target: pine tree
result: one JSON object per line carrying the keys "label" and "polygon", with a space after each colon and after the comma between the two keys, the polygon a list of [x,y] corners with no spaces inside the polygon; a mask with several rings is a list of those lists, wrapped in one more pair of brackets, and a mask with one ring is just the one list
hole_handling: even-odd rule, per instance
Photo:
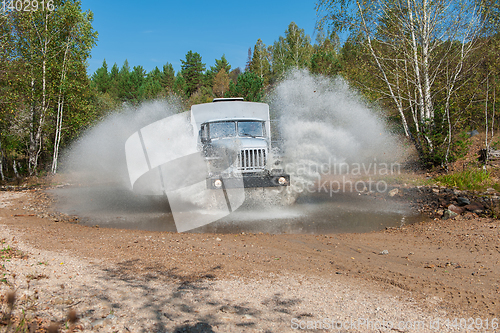
{"label": "pine tree", "polygon": [[102,93],[105,93],[109,90],[110,86],[110,79],[107,67],[107,64],[105,58],[103,61],[102,67],[98,68],[94,74],[92,76],[92,80],[96,87],[98,91]]}
{"label": "pine tree", "polygon": [[190,97],[202,84],[203,77],[203,73],[205,69],[205,64],[202,63],[202,59],[200,55],[195,52],[189,51],[186,55],[186,60],[181,59],[182,65],[182,76],[185,81],[185,91],[187,96]]}
{"label": "pine tree", "polygon": [[162,88],[167,91],[172,91],[174,87],[175,77],[175,72],[173,67],[171,63],[168,63],[163,66],[163,71],[160,79],[160,83]]}
{"label": "pine tree", "polygon": [[246,101],[250,101],[259,102],[262,100],[263,90],[263,80],[253,72],[246,72],[238,77],[238,81],[235,85],[231,80],[229,90],[225,95],[225,97],[243,97]]}
{"label": "pine tree", "polygon": [[132,90],[132,84],[130,80],[130,68],[127,58],[123,65],[118,74],[117,79],[117,96],[121,102],[131,102],[133,99],[133,95],[131,94]]}

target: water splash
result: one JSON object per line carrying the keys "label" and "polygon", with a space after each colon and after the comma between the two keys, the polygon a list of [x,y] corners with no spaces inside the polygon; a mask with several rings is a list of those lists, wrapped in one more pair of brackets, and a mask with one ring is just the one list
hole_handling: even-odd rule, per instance
{"label": "water splash", "polygon": [[385,123],[357,92],[350,88],[346,81],[340,78],[328,78],[323,76],[310,74],[307,70],[293,70],[286,77],[273,91],[269,96],[270,108],[275,110],[279,118],[281,132],[287,161],[309,160],[314,163],[342,162],[351,163],[359,163],[370,162],[374,160],[392,162],[399,160],[403,153],[398,144],[395,136],[388,131]]}
{"label": "water splash", "polygon": [[[295,70],[290,72],[282,82],[278,84],[266,98],[272,112],[279,123],[283,152],[282,160],[285,168],[291,175],[292,185],[299,183],[308,184],[316,182],[321,176],[321,166],[342,163],[391,163],[401,161],[405,156],[395,136],[388,131],[384,120],[343,80],[314,75],[305,70]],[[73,214],[82,214],[102,221],[104,216],[127,216],[128,221],[133,221],[147,229],[147,216],[154,213],[154,221],[158,222],[158,216],[168,218],[168,202],[146,204],[143,199],[130,192],[130,182],[125,157],[125,142],[129,136],[141,128],[156,121],[185,110],[179,100],[147,102],[137,108],[125,108],[110,115],[90,130],[65,153],[62,166],[74,183],[95,184],[89,190],[72,192],[66,212]],[[303,202],[293,209],[297,216],[290,216],[288,208],[279,208],[279,195],[285,194],[275,189],[261,190],[247,189],[247,198],[252,196],[264,202],[263,206],[244,207],[247,211],[234,217],[239,222],[257,211],[265,211],[265,220],[279,221],[285,219],[313,219],[317,206],[314,200]],[[399,216],[405,214],[385,205],[379,209]],[[290,186],[285,193],[295,198],[300,194]],[[252,224],[252,218],[248,218],[247,224]],[[186,200],[196,201],[194,196]],[[358,217],[365,220],[366,214]],[[288,197],[285,202],[293,202]],[[336,207],[335,212],[343,209]],[[98,210],[95,202],[99,201]],[[150,207],[143,210],[139,207]],[[361,206],[367,203],[359,202]],[[177,143],[182,146],[181,140]]]}
{"label": "water splash", "polygon": [[174,114],[184,111],[180,101],[173,99],[168,101],[156,101],[144,103],[139,107],[126,107],[110,114],[88,131],[63,154],[61,171],[70,175],[72,181],[86,184],[111,183],[130,189],[130,184],[125,155],[125,143],[129,136],[144,126]]}
{"label": "water splash", "polygon": [[365,170],[377,163],[395,163],[404,159],[404,151],[398,143],[396,136],[389,132],[383,119],[341,78],[329,78],[319,75],[312,75],[306,70],[292,70],[286,77],[272,92],[268,97],[270,107],[278,119],[284,154],[283,158],[286,171],[292,174],[292,180],[306,186],[328,173],[339,173],[344,170],[332,168],[332,164],[346,167],[353,164],[365,164]]}

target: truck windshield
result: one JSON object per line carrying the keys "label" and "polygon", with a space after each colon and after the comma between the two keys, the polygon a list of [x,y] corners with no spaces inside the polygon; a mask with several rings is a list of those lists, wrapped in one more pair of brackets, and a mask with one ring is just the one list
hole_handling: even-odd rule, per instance
{"label": "truck windshield", "polygon": [[209,124],[210,139],[236,136],[236,123],[232,121],[224,121],[222,122],[215,122]]}
{"label": "truck windshield", "polygon": [[258,121],[242,121],[238,122],[238,135],[240,136],[261,137],[263,136],[263,123]]}

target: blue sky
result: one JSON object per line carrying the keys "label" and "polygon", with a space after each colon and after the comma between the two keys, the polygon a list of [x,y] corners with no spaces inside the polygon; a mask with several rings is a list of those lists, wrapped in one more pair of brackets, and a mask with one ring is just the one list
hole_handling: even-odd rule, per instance
{"label": "blue sky", "polygon": [[156,66],[161,69],[166,62],[172,63],[176,72],[181,68],[180,59],[184,59],[187,52],[191,50],[200,54],[208,70],[224,53],[233,69],[239,67],[244,70],[248,55],[248,48],[253,47],[259,37],[268,46],[285,33],[289,23],[293,21],[309,35],[314,43],[314,29],[316,21],[315,0],[266,1],[262,0],[246,1],[148,1],[82,0],[82,10],[90,9],[94,14],[93,28],[99,32],[98,44],[92,51],[92,57],[88,62],[88,71],[90,75],[106,60],[109,70],[115,62],[121,67],[126,58],[131,66],[142,65],[148,72]]}

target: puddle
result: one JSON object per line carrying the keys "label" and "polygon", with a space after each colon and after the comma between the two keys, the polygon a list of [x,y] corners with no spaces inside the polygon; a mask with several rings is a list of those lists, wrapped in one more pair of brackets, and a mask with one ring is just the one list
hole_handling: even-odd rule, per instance
{"label": "puddle", "polygon": [[[274,234],[289,233],[323,234],[328,233],[345,233],[349,232],[360,233],[380,230],[390,227],[397,227],[422,221],[426,217],[412,212],[408,204],[393,200],[376,198],[365,195],[338,194],[332,197],[326,194],[317,194],[300,197],[294,205],[277,207],[253,207],[243,206],[231,214],[218,221],[191,231],[197,233],[239,233],[244,232],[257,233],[261,232]],[[148,197],[136,195],[126,189],[104,187],[95,187],[61,188],[50,191],[57,199],[56,210],[71,215],[79,216],[80,224],[112,228],[176,232],[175,224],[167,200],[162,197]]]}

